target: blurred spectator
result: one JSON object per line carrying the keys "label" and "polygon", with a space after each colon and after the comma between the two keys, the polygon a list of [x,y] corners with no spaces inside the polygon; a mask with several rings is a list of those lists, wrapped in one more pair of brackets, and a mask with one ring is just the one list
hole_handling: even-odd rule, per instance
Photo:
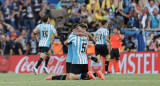
{"label": "blurred spectator", "polygon": [[88,30],[89,32],[93,32],[97,30],[98,26],[96,23],[97,22],[92,21],[94,22],[89,23],[87,31]]}
{"label": "blurred spectator", "polygon": [[157,9],[159,12],[159,9],[155,3],[155,0],[148,0],[149,4],[148,4],[143,7],[147,7],[149,11],[150,15],[154,15],[153,14],[154,9]]}
{"label": "blurred spectator", "polygon": [[[58,37],[60,40],[61,44],[62,44],[60,49],[58,50],[59,51],[54,53],[57,54],[63,49],[63,54],[67,54],[68,52],[68,48],[65,44],[64,46],[64,41],[67,40],[67,35],[64,33],[59,33],[59,37]],[[67,32],[67,34],[68,34],[68,33]]]}
{"label": "blurred spectator", "polygon": [[110,8],[109,19],[110,17],[110,24],[112,28],[113,28],[117,27],[120,31],[123,27],[123,22],[124,20],[122,16],[117,15],[116,16]]}
{"label": "blurred spectator", "polygon": [[129,20],[127,24],[127,28],[135,28],[133,27],[139,28],[139,25],[138,14],[135,14],[134,11],[129,11],[129,14],[128,15],[123,12],[120,10],[118,10],[123,16],[129,19]]}
{"label": "blurred spectator", "polygon": [[139,2],[138,2],[141,7],[144,7],[147,3],[148,5],[148,1],[150,0],[139,0]]}
{"label": "blurred spectator", "polygon": [[29,53],[29,49],[27,47],[28,38],[27,37],[26,30],[22,30],[21,34],[20,35],[22,39],[21,45],[22,45],[23,50],[23,54],[26,55]]}
{"label": "blurred spectator", "polygon": [[14,33],[11,33],[10,36],[10,40],[9,41],[11,45],[11,48],[10,55],[14,55],[14,51],[16,42],[16,39],[18,35]]}
{"label": "blurred spectator", "polygon": [[11,20],[14,16],[14,12],[12,6],[11,8],[9,0],[6,0],[5,3],[5,5],[1,8],[1,12],[0,13],[2,13],[4,18],[4,21],[9,24],[11,24]]}
{"label": "blurred spectator", "polygon": [[87,15],[83,15],[82,17],[81,15],[81,23],[89,24],[88,23],[88,16]]}
{"label": "blurred spectator", "polygon": [[13,0],[13,4],[12,2],[13,6],[13,10],[15,14],[14,15],[15,25],[15,29],[19,30],[20,28],[20,16],[22,7],[22,3],[18,0]]}
{"label": "blurred spectator", "polygon": [[160,47],[160,42],[159,37],[155,37],[153,33],[151,33],[150,36],[150,40],[148,40],[146,50],[149,51],[158,51],[159,45]]}
{"label": "blurred spectator", "polygon": [[127,14],[131,11],[133,11],[133,7],[131,3],[132,3],[131,0],[123,0],[124,2],[123,7],[123,11],[126,15]]}
{"label": "blurred spectator", "polygon": [[74,2],[73,6],[71,10],[71,20],[72,24],[78,23],[80,19],[79,20],[80,12],[79,14],[80,6],[79,8],[77,2]]}
{"label": "blurred spectator", "polygon": [[23,55],[23,49],[22,45],[23,41],[21,36],[20,36],[16,38],[15,42],[15,46],[13,48],[14,55]]}
{"label": "blurred spectator", "polygon": [[88,10],[87,9],[86,5],[81,6],[81,9],[79,11],[79,12],[81,15],[81,20],[83,16],[84,17],[87,17],[87,23],[89,19],[89,21],[92,21],[92,13]]}
{"label": "blurred spectator", "polygon": [[[46,14],[49,14],[50,6],[49,2],[48,4],[47,2],[42,8],[40,12],[39,11],[39,16],[42,17]],[[39,19],[38,24],[40,21]]]}
{"label": "blurred spectator", "polygon": [[147,7],[143,8],[142,12],[137,9],[136,4],[131,4],[135,7],[135,11],[139,14],[140,14],[140,25],[141,23],[140,28],[145,29],[146,29],[150,28],[148,24],[149,22],[149,12]]}
{"label": "blurred spectator", "polygon": [[94,13],[93,17],[93,21],[99,22],[103,20],[102,12],[101,9],[100,10],[96,10]]}
{"label": "blurred spectator", "polygon": [[128,38],[129,41],[126,43],[125,48],[124,50],[128,52],[134,52],[136,48],[136,46],[134,42],[133,43],[134,37],[131,35],[129,35]]}
{"label": "blurred spectator", "polygon": [[1,37],[0,44],[0,55],[11,55],[10,50],[11,52],[11,43],[8,41],[7,40],[5,36],[6,35],[2,35]]}
{"label": "blurred spectator", "polygon": [[39,20],[41,19],[39,15],[40,10],[41,11],[43,3],[42,2],[44,1],[40,0],[31,0],[32,8],[34,15],[35,21],[35,25],[37,25]]}
{"label": "blurred spectator", "polygon": [[[24,20],[24,24],[25,26],[29,30],[29,33],[28,33],[28,38],[30,38],[31,33],[33,30],[34,29],[34,22],[35,22],[33,18],[33,12],[32,12],[32,9],[30,4],[30,0],[27,0],[25,3],[24,2],[22,7],[22,16]],[[34,22],[33,22],[34,21]]]}
{"label": "blurred spectator", "polygon": [[[12,29],[14,29],[11,25],[4,22],[1,22],[0,25],[0,33],[7,34],[8,36],[8,33],[6,33]],[[10,34],[9,33],[9,35],[10,35]]]}
{"label": "blurred spectator", "polygon": [[36,55],[38,52],[38,42],[35,35],[32,33],[31,34],[31,39],[28,41],[27,46],[27,50],[31,50],[29,52],[29,55]]}
{"label": "blurred spectator", "polygon": [[69,0],[69,4],[70,3],[67,8],[70,9],[71,9],[75,1],[76,0]]}
{"label": "blurred spectator", "polygon": [[160,14],[159,16],[158,11],[159,10],[155,9],[154,8],[153,15],[150,16],[149,26],[153,29],[158,29],[159,31],[160,27]]}

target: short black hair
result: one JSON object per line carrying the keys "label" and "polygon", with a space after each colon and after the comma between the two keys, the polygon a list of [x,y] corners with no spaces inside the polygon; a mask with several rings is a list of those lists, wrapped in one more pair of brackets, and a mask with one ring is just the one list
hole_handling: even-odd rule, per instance
{"label": "short black hair", "polygon": [[80,25],[76,23],[76,25],[75,23],[72,27],[72,29],[75,29]]}
{"label": "short black hair", "polygon": [[107,20],[102,20],[101,24],[104,25],[107,23]]}
{"label": "short black hair", "polygon": [[82,23],[78,25],[83,28],[87,28],[89,27],[85,24]]}
{"label": "short black hair", "polygon": [[132,41],[131,40],[133,36],[131,35],[129,35],[128,38],[128,40]]}
{"label": "short black hair", "polygon": [[41,19],[43,22],[47,22],[49,17],[48,15],[44,15]]}
{"label": "short black hair", "polygon": [[151,1],[156,2],[154,0],[148,0],[149,3]]}

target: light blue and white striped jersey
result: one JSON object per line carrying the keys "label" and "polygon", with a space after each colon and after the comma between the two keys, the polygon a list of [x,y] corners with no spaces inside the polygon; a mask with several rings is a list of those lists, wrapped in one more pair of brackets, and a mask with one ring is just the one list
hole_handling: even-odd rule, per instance
{"label": "light blue and white striped jersey", "polygon": [[[72,43],[69,43],[68,46],[68,52],[66,62],[70,62],[71,64],[73,55],[72,47]],[[73,35],[73,31],[69,36],[69,38]]]}
{"label": "light blue and white striped jersey", "polygon": [[104,37],[109,36],[109,30],[103,27],[102,27],[96,31],[96,37],[97,35],[96,39],[97,37],[96,41],[96,45],[106,45],[106,38]]}
{"label": "light blue and white striped jersey", "polygon": [[57,32],[55,28],[54,29],[53,25],[44,23],[42,24],[40,24],[36,26],[36,29],[37,27],[40,32],[40,36],[39,47],[50,47],[51,34],[53,33],[54,34],[58,33]]}
{"label": "light blue and white striped jersey", "polygon": [[86,52],[88,44],[88,38],[84,36],[81,36],[73,35],[71,36],[67,39],[68,44],[69,43],[72,43],[72,49],[73,55],[72,60],[72,64],[88,64]]}

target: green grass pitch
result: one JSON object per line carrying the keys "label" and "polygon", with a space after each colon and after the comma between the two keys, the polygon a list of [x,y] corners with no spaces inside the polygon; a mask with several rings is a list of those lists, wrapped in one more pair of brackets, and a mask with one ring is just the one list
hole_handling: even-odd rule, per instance
{"label": "green grass pitch", "polygon": [[98,77],[96,81],[92,80],[60,80],[53,80],[47,81],[43,79],[48,76],[50,76],[45,74],[40,74],[37,76],[31,73],[29,74],[21,74],[5,73],[1,73],[0,76],[0,86],[160,86],[160,74],[116,74],[106,75],[106,80],[100,80]]}

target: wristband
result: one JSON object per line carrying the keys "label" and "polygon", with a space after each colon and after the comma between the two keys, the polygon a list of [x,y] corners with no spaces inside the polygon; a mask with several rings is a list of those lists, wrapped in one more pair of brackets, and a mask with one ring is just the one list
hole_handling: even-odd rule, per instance
{"label": "wristband", "polygon": [[37,33],[34,33],[34,35],[37,35]]}

